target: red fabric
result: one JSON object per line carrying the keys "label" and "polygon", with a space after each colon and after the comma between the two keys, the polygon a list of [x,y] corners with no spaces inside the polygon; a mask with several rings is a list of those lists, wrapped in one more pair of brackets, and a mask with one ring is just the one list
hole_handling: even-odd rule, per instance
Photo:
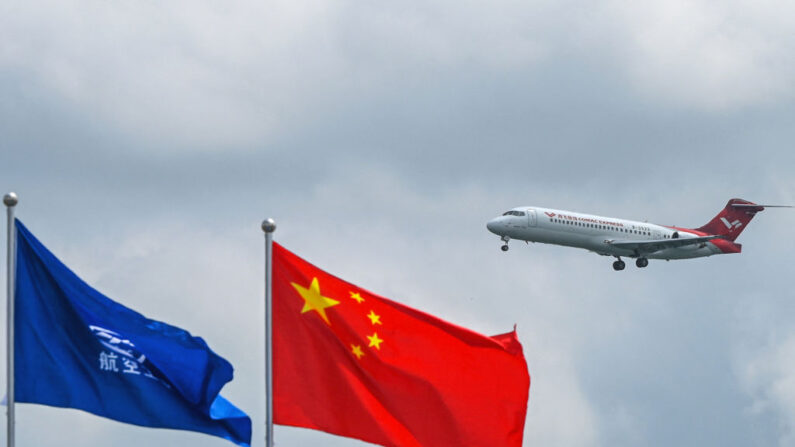
{"label": "red fabric", "polygon": [[[273,271],[274,421],[278,424],[309,428],[386,446],[473,447],[521,447],[529,391],[530,379],[521,346],[515,332],[487,337],[371,293],[321,270],[274,243]],[[315,308],[306,309],[306,300],[293,284],[311,292],[314,279],[326,318]],[[354,352],[357,345],[363,355],[358,359]],[[363,302],[353,298],[351,293],[359,293]]]}

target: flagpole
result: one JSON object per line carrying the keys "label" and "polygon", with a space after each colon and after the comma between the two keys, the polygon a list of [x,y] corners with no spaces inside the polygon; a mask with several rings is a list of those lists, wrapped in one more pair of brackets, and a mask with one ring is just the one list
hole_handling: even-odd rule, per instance
{"label": "flagpole", "polygon": [[16,246],[14,215],[14,208],[18,202],[18,197],[13,191],[4,196],[3,201],[7,208],[7,447],[15,447],[15,424],[14,363],[14,313]]}
{"label": "flagpole", "polygon": [[276,224],[273,219],[269,218],[262,222],[261,228],[265,234],[265,376],[266,412],[266,426],[265,447],[273,447],[273,399],[272,344],[272,251],[273,233],[276,229]]}

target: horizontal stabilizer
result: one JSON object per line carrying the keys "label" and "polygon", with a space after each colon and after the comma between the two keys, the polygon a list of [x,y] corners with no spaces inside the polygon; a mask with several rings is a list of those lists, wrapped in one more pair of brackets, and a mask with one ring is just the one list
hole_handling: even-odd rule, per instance
{"label": "horizontal stabilizer", "polygon": [[732,207],[737,208],[753,208],[757,207],[768,208],[791,208],[795,207],[795,206],[785,205],[767,205],[745,204],[731,204]]}

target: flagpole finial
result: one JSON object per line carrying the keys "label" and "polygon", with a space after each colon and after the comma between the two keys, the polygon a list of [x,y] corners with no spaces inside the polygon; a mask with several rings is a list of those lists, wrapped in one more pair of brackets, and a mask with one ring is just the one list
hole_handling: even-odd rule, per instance
{"label": "flagpole finial", "polygon": [[5,195],[3,199],[3,203],[8,207],[14,207],[18,202],[18,198],[17,194],[13,192],[10,192]]}
{"label": "flagpole finial", "polygon": [[276,229],[276,225],[275,221],[271,218],[267,218],[269,219],[264,220],[261,225],[262,230],[266,233],[273,233]]}

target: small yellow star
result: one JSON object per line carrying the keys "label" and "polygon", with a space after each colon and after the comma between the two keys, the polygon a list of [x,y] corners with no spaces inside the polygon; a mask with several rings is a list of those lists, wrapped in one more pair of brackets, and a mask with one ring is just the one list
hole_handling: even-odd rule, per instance
{"label": "small yellow star", "polygon": [[370,342],[368,347],[374,347],[379,350],[380,350],[380,344],[384,341],[378,337],[377,333],[375,333],[371,336],[367,336]]}
{"label": "small yellow star", "polygon": [[362,356],[364,356],[364,352],[362,350],[360,345],[355,345],[351,344],[352,353],[358,358],[356,359],[361,359]]}
{"label": "small yellow star", "polygon": [[371,310],[369,314],[366,316],[372,321],[370,322],[374,325],[382,325],[381,321],[380,320],[380,315],[375,314],[373,310]]}
{"label": "small yellow star", "polygon": [[355,300],[360,304],[364,301],[365,301],[358,292],[349,292],[350,294],[350,298]]}
{"label": "small yellow star", "polygon": [[339,304],[338,301],[322,296],[320,292],[319,283],[317,278],[314,277],[309,288],[305,288],[295,283],[291,283],[291,284],[305,301],[304,307],[301,312],[302,314],[312,310],[317,311],[326,323],[330,326],[330,323],[324,309]]}

